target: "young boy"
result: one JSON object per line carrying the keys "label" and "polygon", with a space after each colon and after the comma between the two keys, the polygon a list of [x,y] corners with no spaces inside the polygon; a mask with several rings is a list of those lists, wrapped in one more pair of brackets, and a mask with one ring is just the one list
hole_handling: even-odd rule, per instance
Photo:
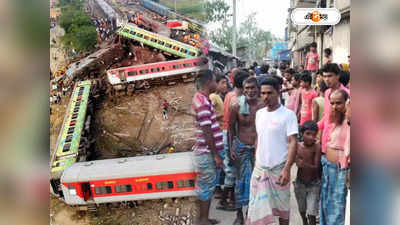
{"label": "young boy", "polygon": [[316,143],[316,135],[318,131],[318,125],[313,121],[308,121],[300,128],[300,132],[303,137],[303,142],[298,143],[297,149],[296,162],[298,169],[296,180],[294,182],[294,190],[296,199],[298,203],[299,211],[303,221],[303,225],[315,225],[319,209],[321,177],[320,167],[321,155],[321,149],[320,144]]}
{"label": "young boy", "polygon": [[318,69],[319,61],[319,55],[316,50],[317,46],[316,42],[312,42],[310,45],[310,51],[307,53],[306,58],[305,67],[308,72],[312,74],[312,83],[315,84],[315,73]]}
{"label": "young boy", "polygon": [[325,48],[324,51],[324,60],[325,60],[324,64],[332,63],[332,50],[329,48]]}
{"label": "young boy", "polygon": [[327,87],[324,81],[320,81],[322,82],[317,83],[316,90],[318,97],[314,98],[312,102],[312,120],[318,122],[322,119],[324,110],[324,92],[326,91]]}
{"label": "young boy", "polygon": [[314,91],[311,87],[312,77],[308,74],[303,74],[300,78],[300,87],[302,88],[301,93],[301,99],[300,120],[300,125],[303,125],[305,121],[308,121],[312,119],[312,100],[318,96],[315,90]]}
{"label": "young boy", "polygon": [[[287,104],[290,93],[293,88],[291,84],[292,79],[295,72],[293,69],[289,68],[290,69],[286,69],[282,74],[282,76],[281,78],[283,81],[281,92],[282,100],[283,98],[283,103],[281,104]],[[278,75],[277,77],[279,77]]]}

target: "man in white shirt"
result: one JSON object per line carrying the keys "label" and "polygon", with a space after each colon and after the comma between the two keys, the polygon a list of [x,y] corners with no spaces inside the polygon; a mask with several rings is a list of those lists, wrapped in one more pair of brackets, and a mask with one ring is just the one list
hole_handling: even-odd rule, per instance
{"label": "man in white shirt", "polygon": [[275,217],[279,217],[279,225],[289,225],[290,191],[290,171],[296,155],[296,148],[297,142],[296,138],[298,131],[298,125],[296,116],[294,112],[279,104],[280,88],[279,82],[274,78],[267,78],[261,84],[261,97],[266,107],[257,111],[255,121],[257,134],[256,143],[256,161],[250,184],[250,198],[247,221],[246,225],[261,224],[271,224],[275,222]]}

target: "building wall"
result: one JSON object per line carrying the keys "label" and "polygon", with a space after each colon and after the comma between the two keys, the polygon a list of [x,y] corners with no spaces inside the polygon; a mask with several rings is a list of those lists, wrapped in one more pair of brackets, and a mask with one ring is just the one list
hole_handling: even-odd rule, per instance
{"label": "building wall", "polygon": [[332,49],[333,53],[333,61],[337,63],[348,63],[348,55],[350,55],[350,26],[349,19],[345,19],[340,23],[334,27],[333,36],[333,42],[334,44]]}
{"label": "building wall", "polygon": [[351,1],[349,0],[335,0],[335,8],[338,8],[336,9],[341,10],[345,8],[350,7]]}

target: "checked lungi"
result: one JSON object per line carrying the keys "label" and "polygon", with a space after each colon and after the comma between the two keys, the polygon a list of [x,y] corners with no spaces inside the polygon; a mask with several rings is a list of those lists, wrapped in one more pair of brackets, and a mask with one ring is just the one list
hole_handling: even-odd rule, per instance
{"label": "checked lungi", "polygon": [[320,225],[344,225],[345,221],[346,202],[347,192],[346,179],[349,172],[349,168],[340,169],[336,163],[329,162],[324,156],[321,158],[322,170],[321,200],[320,211]]}
{"label": "checked lungi", "polygon": [[254,158],[255,150],[254,146],[246,145],[240,141],[236,136],[234,140],[235,143],[234,148],[237,158],[233,163],[236,171],[235,190],[235,207],[238,209],[249,204],[250,186],[250,182],[253,169],[254,165]]}
{"label": "checked lungi", "polygon": [[284,167],[285,163],[283,163],[270,169],[264,168],[256,164],[251,178],[250,199],[246,225],[266,225],[275,223],[275,217],[279,217],[283,219],[289,219],[290,210],[290,181],[286,186],[281,186],[275,183],[279,182],[279,177]]}

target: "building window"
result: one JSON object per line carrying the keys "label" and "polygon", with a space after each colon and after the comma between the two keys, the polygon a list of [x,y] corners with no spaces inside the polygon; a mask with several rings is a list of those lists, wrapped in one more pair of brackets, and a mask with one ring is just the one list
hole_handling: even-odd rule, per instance
{"label": "building window", "polygon": [[191,180],[178,180],[177,183],[177,187],[179,188],[194,187],[195,185],[195,184],[194,180],[190,179]]}
{"label": "building window", "polygon": [[121,185],[115,186],[115,192],[118,193],[132,192],[132,187],[129,183],[128,185]]}
{"label": "building window", "polygon": [[100,195],[113,193],[112,192],[111,186],[104,186],[100,187],[95,187],[95,194]]}

